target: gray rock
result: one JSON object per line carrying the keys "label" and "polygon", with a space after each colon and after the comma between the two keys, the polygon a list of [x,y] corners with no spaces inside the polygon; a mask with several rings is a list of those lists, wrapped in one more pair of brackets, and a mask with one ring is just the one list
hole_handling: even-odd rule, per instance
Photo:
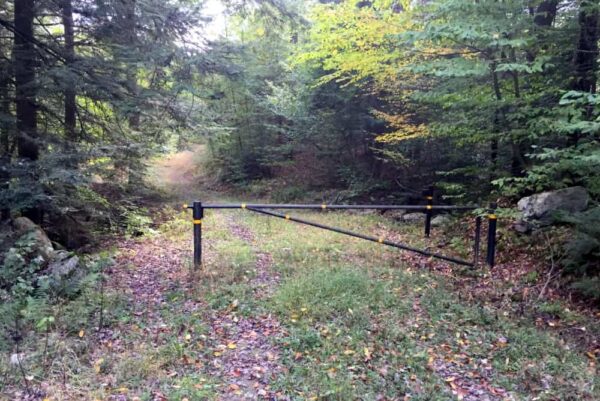
{"label": "gray rock", "polygon": [[530,232],[532,228],[531,224],[524,220],[519,220],[514,223],[512,227],[516,232],[520,233],[525,234]]}
{"label": "gray rock", "polygon": [[73,275],[79,265],[79,259],[76,255],[66,259],[59,259],[51,263],[48,267],[48,271],[55,279],[60,280],[64,279]]}
{"label": "gray rock", "polygon": [[31,242],[33,251],[42,256],[45,261],[50,261],[54,255],[54,249],[51,241],[43,230],[29,219],[25,217],[19,217],[13,221],[14,232],[19,236],[19,240],[27,235],[27,240]]}
{"label": "gray rock", "polygon": [[431,221],[432,228],[433,227],[441,227],[449,224],[452,220],[450,216],[446,215],[438,215],[434,217],[433,217]]}
{"label": "gray rock", "polygon": [[402,216],[402,220],[405,222],[413,222],[424,221],[425,219],[425,214],[423,213],[407,213]]}
{"label": "gray rock", "polygon": [[522,213],[524,220],[541,220],[547,223],[552,222],[552,214],[557,211],[578,212],[585,210],[589,202],[589,195],[583,187],[572,187],[554,191],[550,191],[537,194],[523,198],[518,202],[518,208]]}
{"label": "gray rock", "polygon": [[10,365],[14,366],[18,366],[19,364],[24,362],[25,358],[25,353],[12,353],[10,357]]}
{"label": "gray rock", "polygon": [[390,210],[386,211],[384,215],[386,218],[390,218],[397,221],[401,221],[403,217],[407,213],[406,210],[401,210],[398,209],[394,210]]}
{"label": "gray rock", "polygon": [[29,232],[40,228],[39,227],[29,219],[25,217],[17,217],[13,222],[13,224],[14,230],[17,235],[17,236],[21,236]]}

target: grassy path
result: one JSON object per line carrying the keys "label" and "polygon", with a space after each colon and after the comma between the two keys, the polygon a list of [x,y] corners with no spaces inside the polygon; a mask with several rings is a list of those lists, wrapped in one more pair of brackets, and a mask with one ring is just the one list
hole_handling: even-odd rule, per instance
{"label": "grassy path", "polygon": [[[165,221],[156,231],[140,238],[119,241],[105,287],[107,304],[105,328],[96,333],[72,334],[73,356],[69,370],[51,372],[46,391],[48,400],[174,401],[315,400],[423,401],[462,400],[474,401],[527,400],[600,400],[595,359],[551,331],[499,304],[478,302],[457,292],[447,272],[453,272],[449,265],[364,241],[243,211],[208,211],[204,221],[204,265],[198,272],[191,269],[191,223],[188,211],[164,210]],[[397,225],[377,215],[319,211],[298,214],[323,223],[423,246],[434,246],[420,237],[420,229]],[[189,200],[189,185],[178,182],[177,196]]]}

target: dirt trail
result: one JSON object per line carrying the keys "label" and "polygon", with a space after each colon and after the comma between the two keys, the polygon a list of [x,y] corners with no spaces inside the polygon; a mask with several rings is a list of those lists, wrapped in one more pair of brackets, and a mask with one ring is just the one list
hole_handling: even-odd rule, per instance
{"label": "dirt trail", "polygon": [[[284,334],[278,320],[272,315],[262,315],[240,316],[235,312],[236,305],[232,305],[228,310],[217,312],[210,316],[211,331],[216,335],[214,339],[224,350],[223,357],[214,359],[208,372],[211,376],[227,381],[227,386],[220,388],[219,400],[236,401],[267,399],[277,399],[277,395],[271,387],[272,381],[284,370],[280,364],[280,351],[275,344]],[[273,271],[272,266],[273,262],[270,254],[259,251],[253,247],[256,257],[256,274],[249,284],[258,300],[268,296],[279,282],[280,278]],[[228,216],[228,228],[233,235],[251,245],[254,241],[254,235],[250,229],[236,221],[233,216]]]}
{"label": "dirt trail", "polygon": [[149,179],[152,184],[172,195],[183,198],[197,194],[199,178],[197,168],[198,160],[202,157],[205,150],[205,145],[195,145],[190,149],[172,154],[163,159],[156,160],[153,164],[150,170]]}
{"label": "dirt trail", "polygon": [[[202,373],[212,378],[216,384],[214,391],[216,399],[227,401],[240,401],[278,398],[271,386],[272,381],[283,369],[279,361],[281,354],[274,344],[283,334],[281,326],[275,317],[269,314],[240,314],[235,304],[220,310],[212,310],[201,296],[189,300],[178,310],[172,310],[173,315],[188,316],[199,311],[210,334],[206,342],[212,351],[204,356],[197,355],[193,359]],[[160,235],[139,241],[125,240],[121,242],[116,265],[111,269],[109,286],[127,296],[129,306],[139,325],[144,327],[147,345],[154,348],[163,345],[164,334],[181,335],[181,327],[172,327],[161,318],[160,309],[165,306],[165,294],[176,289],[192,292],[188,271],[190,255],[189,243],[173,241]],[[168,193],[178,197],[193,196],[198,180],[195,163],[203,149],[199,146],[192,151],[182,151],[156,163],[153,168],[152,181]],[[228,215],[227,220],[228,228],[232,236],[250,244],[256,255],[255,274],[250,283],[258,299],[268,296],[279,282],[280,277],[272,272],[272,256],[253,247],[254,235],[249,229],[237,220],[238,216]],[[125,325],[114,330],[108,330],[102,335],[103,350],[99,350],[98,357],[110,347],[112,352],[125,354],[129,345],[114,341],[121,333],[132,329]],[[153,391],[153,399],[162,400],[163,393]],[[210,247],[206,247],[205,258],[212,258]]]}

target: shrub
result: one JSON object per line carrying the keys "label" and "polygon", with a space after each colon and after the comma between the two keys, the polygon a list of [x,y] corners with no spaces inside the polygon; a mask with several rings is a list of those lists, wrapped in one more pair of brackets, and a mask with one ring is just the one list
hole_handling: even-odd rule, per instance
{"label": "shrub", "polygon": [[565,253],[563,264],[565,273],[573,278],[572,288],[576,290],[585,296],[600,301],[600,207],[596,207],[584,212],[570,215],[559,216],[561,221],[573,225],[575,233],[572,239],[567,242],[564,249]]}

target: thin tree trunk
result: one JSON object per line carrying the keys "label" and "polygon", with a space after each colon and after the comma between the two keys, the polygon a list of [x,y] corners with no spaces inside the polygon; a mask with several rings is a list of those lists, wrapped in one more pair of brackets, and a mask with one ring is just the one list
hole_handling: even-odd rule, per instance
{"label": "thin tree trunk", "polygon": [[[511,142],[512,157],[511,170],[512,176],[516,177],[521,176],[524,174],[526,167],[526,163],[525,159],[523,155],[524,151],[523,150],[524,144],[522,139],[516,140],[512,137]],[[512,72],[513,83],[513,87],[514,95],[516,99],[521,99],[521,94],[519,74],[516,70]],[[516,57],[516,53],[513,48],[510,54],[511,62],[516,63],[517,61]]]}
{"label": "thin tree trunk", "polygon": [[[69,78],[66,83],[66,87],[64,93],[64,126],[66,137],[72,141],[77,141],[76,122],[77,111],[75,83]],[[62,5],[62,20],[64,28],[64,45],[65,59],[67,68],[72,68],[75,61],[74,28],[72,4],[72,0],[63,0]],[[68,77],[73,76],[70,72]]]}
{"label": "thin tree trunk", "polygon": [[581,4],[579,14],[579,36],[576,53],[574,59],[575,78],[572,84],[572,89],[592,93],[596,93],[596,78],[598,50],[598,6],[597,1],[584,0]]}
{"label": "thin tree trunk", "polygon": [[[579,15],[579,37],[576,52],[574,58],[574,63],[575,77],[571,84],[571,89],[589,93],[596,93],[597,79],[596,75],[598,68],[597,61],[599,51],[598,47],[599,33],[598,21],[599,17],[598,6],[598,2],[593,0],[583,0],[580,6]],[[575,132],[569,139],[568,144],[572,146],[577,144],[581,136],[581,132]],[[589,120],[592,118],[593,110],[593,105],[589,105],[586,109],[584,119]]]}
{"label": "thin tree trunk", "polygon": [[[8,189],[10,178],[10,173],[9,166],[11,157],[10,140],[10,130],[11,124],[8,122],[11,115],[10,110],[10,99],[9,95],[10,73],[7,65],[3,64],[0,73],[0,117],[2,120],[0,123],[0,191],[4,191]],[[10,209],[5,207],[0,210],[0,221],[7,220],[10,216]]]}
{"label": "thin tree trunk", "polygon": [[34,161],[39,158],[39,147],[36,141],[37,137],[37,123],[35,69],[36,54],[33,44],[33,24],[35,13],[34,8],[35,0],[17,0],[14,5],[14,23],[15,29],[13,53],[15,77],[16,107],[16,123],[18,147],[18,156]]}
{"label": "thin tree trunk", "polygon": [[538,6],[535,12],[534,23],[538,26],[544,26],[546,27],[551,26],[556,16],[557,11],[557,7],[559,2],[558,0],[547,0],[541,2]]}
{"label": "thin tree trunk", "polygon": [[[494,119],[494,124],[495,128],[494,132],[495,136],[491,138],[490,145],[490,159],[491,165],[490,176],[490,180],[492,180],[496,177],[498,168],[498,156],[499,142],[498,137],[501,131],[501,110],[499,105],[496,109]],[[502,96],[499,83],[498,75],[496,71],[496,64],[492,63],[491,67],[492,81],[494,93],[497,101],[500,102],[502,101]]]}
{"label": "thin tree trunk", "polygon": [[10,71],[8,65],[5,64],[1,66],[2,70],[0,72],[0,115],[2,119],[0,123],[0,158],[4,156],[6,157],[10,157],[10,130],[11,124],[8,122],[11,115],[10,104],[11,104],[10,93]]}
{"label": "thin tree trunk", "polygon": [[[126,45],[133,45],[137,42],[136,33],[136,15],[135,17],[136,0],[127,0],[127,7],[125,11],[125,38],[127,42]],[[135,66],[127,66],[127,81],[130,94],[133,98],[137,98],[139,95],[139,88],[137,80],[137,70]],[[138,110],[134,110],[129,117],[129,122],[130,128],[136,130],[139,128],[140,120],[140,114]]]}

